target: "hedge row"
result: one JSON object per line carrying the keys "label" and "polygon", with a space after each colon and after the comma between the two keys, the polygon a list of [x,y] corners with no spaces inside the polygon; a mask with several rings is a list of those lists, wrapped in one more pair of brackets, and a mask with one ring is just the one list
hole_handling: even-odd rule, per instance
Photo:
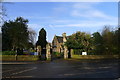
{"label": "hedge row", "polygon": [[2,51],[4,52],[0,52],[0,55],[15,55],[17,53],[14,51]]}
{"label": "hedge row", "polygon": [[[18,55],[17,57],[17,61],[35,61],[39,59],[39,57],[34,55]],[[1,55],[0,58],[2,58],[2,61],[15,61],[16,59],[15,55]]]}

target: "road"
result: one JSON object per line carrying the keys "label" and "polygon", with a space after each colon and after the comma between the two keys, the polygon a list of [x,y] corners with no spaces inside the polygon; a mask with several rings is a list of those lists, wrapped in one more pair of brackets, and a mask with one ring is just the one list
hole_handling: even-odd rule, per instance
{"label": "road", "polygon": [[[40,61],[28,63],[26,62],[21,62],[21,63],[19,62],[11,64],[12,63],[8,64],[3,64],[2,67],[2,74],[3,78],[116,78],[120,77],[119,74],[119,65],[120,61],[116,60],[65,60],[61,59],[59,60],[55,60],[51,62],[47,62],[43,61],[43,62]],[[19,63],[21,64],[16,64]]]}

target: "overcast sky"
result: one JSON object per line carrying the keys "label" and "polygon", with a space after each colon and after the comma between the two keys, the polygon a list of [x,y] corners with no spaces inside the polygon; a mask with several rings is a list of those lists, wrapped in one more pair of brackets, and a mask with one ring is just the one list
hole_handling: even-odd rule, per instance
{"label": "overcast sky", "polygon": [[47,32],[47,39],[50,43],[51,42],[55,34],[57,35],[61,35],[64,32],[66,32],[68,36],[69,35],[76,32],[77,31],[84,31],[92,34],[92,33],[97,31],[101,31],[104,25],[110,25],[114,27],[117,27],[118,23],[118,2],[13,2],[15,3],[4,4],[6,9],[7,16],[6,20],[12,20],[20,16],[24,17],[24,18],[29,20],[29,24],[28,22],[29,27],[36,31],[37,35],[41,28],[45,28],[45,29]]}

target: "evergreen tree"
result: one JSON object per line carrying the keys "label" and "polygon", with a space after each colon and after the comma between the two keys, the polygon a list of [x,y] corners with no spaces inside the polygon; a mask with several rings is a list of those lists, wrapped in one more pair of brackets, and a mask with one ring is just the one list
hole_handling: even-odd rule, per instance
{"label": "evergreen tree", "polygon": [[93,50],[95,54],[103,54],[104,52],[103,53],[104,49],[103,44],[103,39],[99,32],[95,32],[94,34],[93,32],[93,43],[94,47],[93,45],[94,49]]}
{"label": "evergreen tree", "polygon": [[38,41],[37,42],[37,46],[40,45],[42,49],[45,48],[46,48],[47,41],[46,40],[46,32],[44,28],[42,28],[39,32]]}
{"label": "evergreen tree", "polygon": [[46,48],[45,50],[47,42],[46,39],[46,32],[44,28],[42,28],[39,32],[38,40],[36,44],[38,45],[36,46],[41,46],[42,51],[41,49],[41,55],[39,55],[41,60],[46,60]]}

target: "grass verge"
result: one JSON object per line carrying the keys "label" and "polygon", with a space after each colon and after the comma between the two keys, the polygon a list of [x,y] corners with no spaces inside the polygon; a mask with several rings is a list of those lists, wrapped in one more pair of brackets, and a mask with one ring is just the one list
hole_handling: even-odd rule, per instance
{"label": "grass verge", "polygon": [[119,59],[119,55],[72,55],[72,58],[75,59]]}

